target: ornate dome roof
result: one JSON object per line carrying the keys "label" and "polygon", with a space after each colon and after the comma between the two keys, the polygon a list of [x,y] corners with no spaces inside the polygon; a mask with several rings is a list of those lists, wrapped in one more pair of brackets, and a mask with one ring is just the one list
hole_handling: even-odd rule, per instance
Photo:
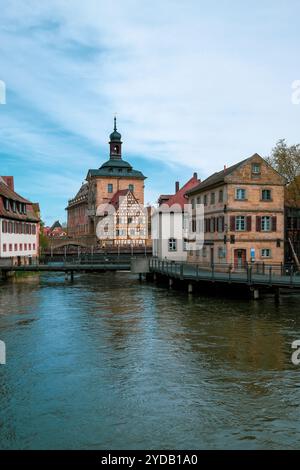
{"label": "ornate dome roof", "polygon": [[110,135],[110,141],[115,142],[120,142],[121,140],[121,134],[117,131],[116,122],[116,117],[114,117],[114,130]]}

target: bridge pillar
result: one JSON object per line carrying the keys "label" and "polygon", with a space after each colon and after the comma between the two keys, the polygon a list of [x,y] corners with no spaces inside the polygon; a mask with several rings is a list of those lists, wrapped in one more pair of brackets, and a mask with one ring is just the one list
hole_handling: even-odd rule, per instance
{"label": "bridge pillar", "polygon": [[275,291],[275,302],[279,303],[280,301],[280,288],[276,288]]}
{"label": "bridge pillar", "polygon": [[260,293],[258,289],[256,288],[254,288],[252,292],[253,298],[254,300],[258,300],[260,297]]}

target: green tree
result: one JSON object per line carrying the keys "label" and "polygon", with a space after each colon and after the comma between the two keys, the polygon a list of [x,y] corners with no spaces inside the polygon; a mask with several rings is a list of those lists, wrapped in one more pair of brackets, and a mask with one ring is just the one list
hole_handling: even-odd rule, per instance
{"label": "green tree", "polygon": [[48,247],[49,241],[45,234],[44,235],[44,230],[43,230],[45,225],[43,221],[40,221],[40,229],[39,240],[40,248],[42,252]]}
{"label": "green tree", "polygon": [[271,155],[267,159],[268,163],[274,168],[283,176],[285,177],[288,183],[287,187],[286,198],[292,204],[300,204],[300,144],[288,146],[285,139],[280,139],[271,151]]}

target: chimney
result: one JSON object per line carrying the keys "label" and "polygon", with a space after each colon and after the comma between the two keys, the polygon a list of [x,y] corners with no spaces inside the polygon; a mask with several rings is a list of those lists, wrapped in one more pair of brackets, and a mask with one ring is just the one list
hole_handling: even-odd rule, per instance
{"label": "chimney", "polygon": [[12,176],[2,176],[2,178],[5,182],[8,187],[12,190],[14,191],[14,177]]}
{"label": "chimney", "polygon": [[180,185],[179,181],[176,181],[175,186],[175,195],[179,190],[180,188],[179,183]]}
{"label": "chimney", "polygon": [[195,173],[194,171],[193,178],[198,179],[198,175],[196,171]]}

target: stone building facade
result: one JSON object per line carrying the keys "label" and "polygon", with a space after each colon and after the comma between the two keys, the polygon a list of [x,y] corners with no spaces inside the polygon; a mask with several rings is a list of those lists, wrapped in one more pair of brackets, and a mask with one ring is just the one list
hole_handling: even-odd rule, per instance
{"label": "stone building facade", "polygon": [[[109,146],[110,152],[109,160],[104,163],[99,169],[89,169],[86,180],[75,197],[69,201],[67,209],[68,213],[68,236],[72,238],[79,238],[82,240],[88,240],[90,244],[103,246],[103,243],[113,245],[119,244],[118,237],[109,239],[106,236],[104,241],[97,236],[97,224],[102,224],[107,204],[115,203],[117,195],[124,196],[124,192],[129,191],[132,195],[139,206],[144,207],[144,197],[145,177],[142,172],[135,170],[132,165],[122,158],[122,147],[121,134],[117,131],[116,118],[114,120],[114,129],[110,136]],[[123,244],[131,244],[136,242],[128,238],[126,242],[123,240]],[[142,233],[146,232],[146,227],[140,227]],[[130,234],[130,229],[128,226],[125,233]],[[146,237],[142,235],[143,239]]]}
{"label": "stone building facade", "polygon": [[[250,262],[259,262],[269,264],[279,264],[284,262],[284,190],[286,182],[263,158],[256,154],[251,157],[212,175],[187,193],[190,205],[203,204],[205,214],[203,223],[204,237],[204,245],[202,249],[189,251],[188,262],[204,265],[230,264],[236,268],[243,267]],[[199,220],[194,223],[195,231],[199,229]]]}

